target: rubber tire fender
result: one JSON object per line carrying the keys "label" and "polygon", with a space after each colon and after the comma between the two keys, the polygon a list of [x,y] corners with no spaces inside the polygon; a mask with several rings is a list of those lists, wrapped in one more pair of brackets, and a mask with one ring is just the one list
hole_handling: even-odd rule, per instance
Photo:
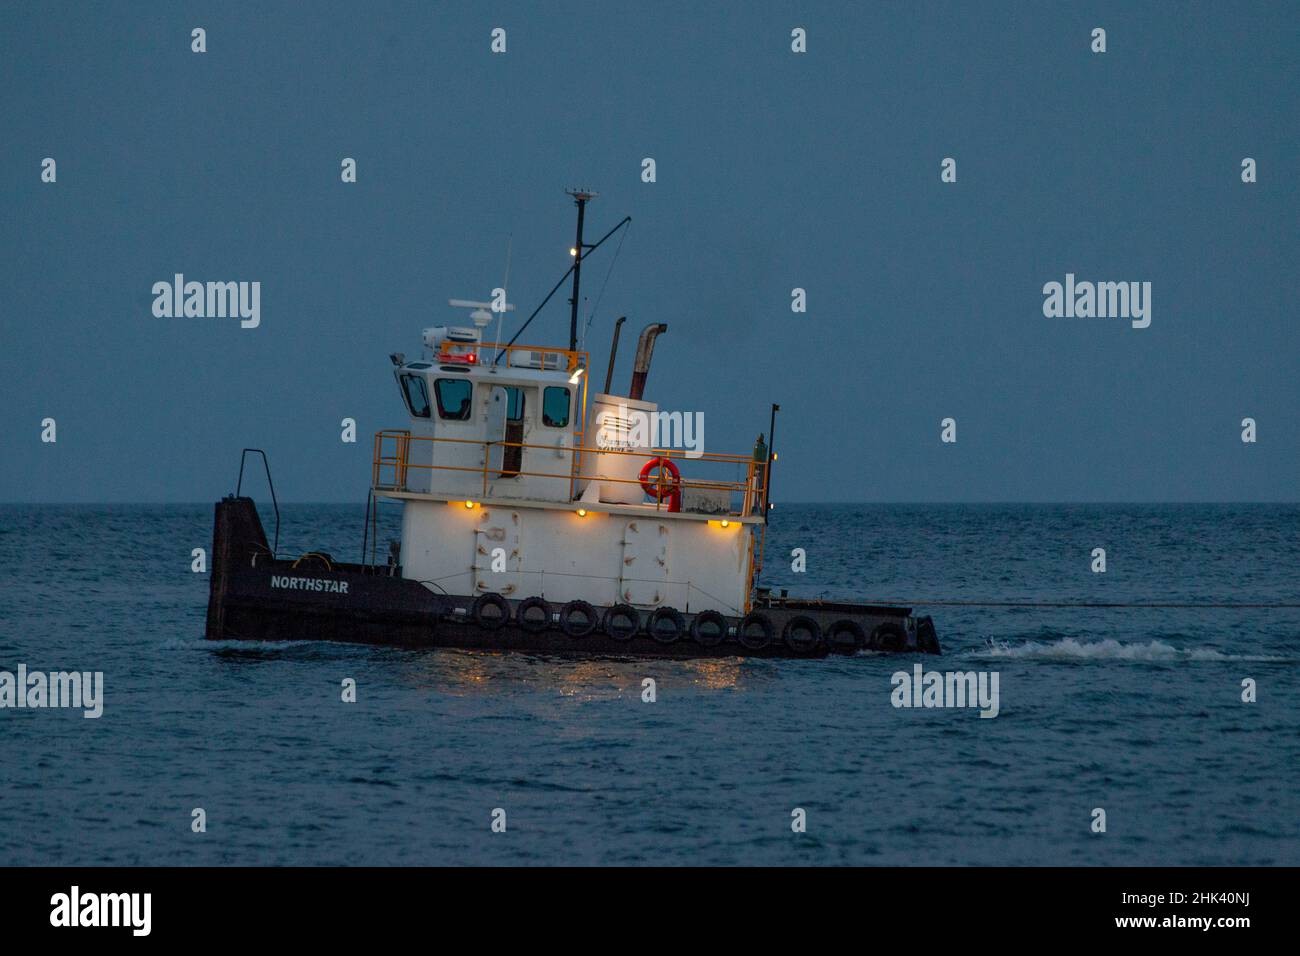
{"label": "rubber tire fender", "polygon": [[828,630],[826,636],[827,643],[832,651],[843,654],[851,654],[866,645],[866,635],[860,624],[853,620],[848,618],[836,621]]}
{"label": "rubber tire fender", "polygon": [[[646,632],[657,642],[665,645],[674,643],[683,637],[686,632],[686,627],[683,615],[675,608],[665,605],[657,608],[649,615],[646,625]],[[661,629],[666,621],[669,626],[666,630]]]}
{"label": "rubber tire fender", "polygon": [[[516,625],[524,632],[532,634],[540,633],[548,628],[552,622],[551,608],[546,600],[537,596],[526,598],[517,606],[515,614]],[[527,617],[528,612],[538,607],[546,614],[541,620]]]}
{"label": "rubber tire fender", "polygon": [[[789,619],[783,627],[782,638],[787,648],[797,654],[805,654],[814,652],[822,643],[823,637],[820,625],[815,619],[802,615]],[[806,640],[795,636],[802,631],[806,631],[810,635]]]}
{"label": "rubber tire fender", "polygon": [[[728,628],[726,619],[719,611],[709,609],[698,613],[694,618],[690,627],[690,634],[693,640],[705,647],[714,647],[724,642],[727,636]],[[718,630],[716,635],[707,636],[702,626],[712,624],[717,626]]]}
{"label": "rubber tire fender", "polygon": [[[771,643],[774,632],[771,620],[767,615],[757,611],[752,611],[741,620],[737,628],[737,636],[742,646],[752,650],[759,650],[765,648]],[[752,636],[747,632],[753,627],[757,627],[760,633],[756,636]]]}
{"label": "rubber tire fender", "polygon": [[[501,627],[510,620],[511,616],[509,604],[503,596],[495,592],[489,592],[478,596],[472,606],[471,615],[476,624],[485,630],[494,631]],[[500,613],[495,617],[489,617],[484,613],[489,606],[497,608]]]}
{"label": "rubber tire fender", "polygon": [[[596,630],[600,623],[600,616],[590,603],[580,599],[567,602],[561,609],[559,613],[559,625],[561,629],[569,638],[584,638]],[[576,612],[581,612],[586,618],[585,623],[577,623],[574,616]]]}
{"label": "rubber tire fender", "polygon": [[[601,629],[611,638],[618,641],[628,641],[632,639],[640,628],[640,619],[639,614],[633,606],[623,603],[610,606],[604,613],[601,623]],[[630,626],[620,626],[615,623],[619,618],[627,618],[632,622]]]}
{"label": "rubber tire fender", "polygon": [[907,640],[906,633],[901,626],[893,622],[885,622],[876,627],[871,636],[870,645],[872,650],[887,652],[898,652],[904,650]]}

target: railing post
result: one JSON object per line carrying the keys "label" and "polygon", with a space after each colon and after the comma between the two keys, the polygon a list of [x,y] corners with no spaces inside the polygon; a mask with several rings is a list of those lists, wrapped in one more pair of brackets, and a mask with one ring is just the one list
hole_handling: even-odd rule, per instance
{"label": "railing post", "polygon": [[398,473],[395,477],[401,490],[407,491],[410,437],[409,433],[405,435],[399,435],[397,439]]}

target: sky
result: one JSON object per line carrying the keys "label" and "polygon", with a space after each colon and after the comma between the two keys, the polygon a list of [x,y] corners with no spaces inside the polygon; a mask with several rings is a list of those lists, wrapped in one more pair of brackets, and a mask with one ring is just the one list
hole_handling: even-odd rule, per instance
{"label": "sky", "polygon": [[[636,331],[666,321],[645,395],[665,409],[704,412],[707,450],[748,453],[778,402],[774,501],[1296,501],[1300,467],[1300,345],[1295,300],[1300,259],[1300,6],[1284,3],[245,3],[5,4],[0,27],[0,502],[208,502],[232,491],[241,447],[266,448],[282,501],[365,501],[373,431],[407,424],[388,353],[418,354],[423,327],[464,320],[447,298],[486,298],[509,268],[510,335],[568,267],[575,215],[566,187],[592,187],[588,238],[633,217],[614,268],[613,239],[583,269],[592,366],[603,374],[614,318],[628,315],[615,385],[626,387]],[[234,319],[155,317],[152,286],[178,273],[200,281],[259,281],[261,325],[246,330]],[[1044,285],[1070,274],[1080,281],[1151,282],[1151,323],[1044,316]],[[563,346],[568,326],[567,288],[538,317],[521,342]],[[359,441],[340,442],[342,418],[356,419]],[[341,182],[343,158],[357,160],[357,182]],[[956,419],[956,443],[940,441],[942,419]],[[792,312],[792,289],[806,289],[807,312]],[[807,53],[792,52],[792,29],[806,30]],[[1243,158],[1256,160],[1257,182],[1242,183]],[[191,51],[193,28],[206,30],[206,53]],[[1106,53],[1092,52],[1094,27],[1106,29]],[[1257,442],[1240,440],[1245,417],[1256,420]],[[56,159],[56,182],[41,182],[44,158]],[[956,182],[941,181],[943,159],[956,159]],[[56,420],[57,442],[42,442],[43,419]],[[506,52],[490,49],[496,27],[506,30]],[[644,158],[655,159],[655,182],[642,181]]]}

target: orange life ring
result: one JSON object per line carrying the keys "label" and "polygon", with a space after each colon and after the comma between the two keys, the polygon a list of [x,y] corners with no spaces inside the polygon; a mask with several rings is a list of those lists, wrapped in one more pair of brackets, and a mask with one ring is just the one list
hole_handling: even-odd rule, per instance
{"label": "orange life ring", "polygon": [[[640,471],[639,480],[645,493],[659,501],[668,499],[670,511],[679,511],[681,498],[680,491],[680,473],[676,465],[671,459],[664,457],[657,457],[648,460]],[[671,481],[651,480],[650,474],[657,469],[660,471],[659,479],[663,477],[663,471],[667,471],[671,476]]]}

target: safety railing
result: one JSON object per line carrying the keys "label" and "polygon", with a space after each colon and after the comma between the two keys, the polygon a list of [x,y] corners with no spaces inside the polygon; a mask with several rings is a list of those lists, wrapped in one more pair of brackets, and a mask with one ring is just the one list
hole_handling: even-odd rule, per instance
{"label": "safety railing", "polygon": [[[408,460],[410,435],[409,430],[386,430],[375,434],[374,453],[372,469],[372,489],[405,490],[407,486]],[[392,469],[392,481],[382,482],[381,477],[384,473],[383,469]],[[392,450],[386,453],[386,449],[391,446]]]}
{"label": "safety railing", "polygon": [[[409,491],[413,474],[429,474],[432,493],[444,493],[433,480],[438,474],[478,475],[477,494],[487,499],[491,483],[507,478],[561,479],[568,482],[567,502],[577,503],[579,482],[595,481],[604,484],[639,485],[656,510],[679,511],[689,490],[727,496],[727,510],[707,513],[723,517],[747,517],[760,512],[769,464],[750,455],[721,453],[688,453],[678,449],[627,450],[500,441],[412,436],[408,430],[384,430],[375,434],[371,484],[375,491]],[[569,467],[561,471],[542,471],[523,468],[503,472],[500,464],[492,464],[492,449],[520,449],[523,460],[528,450],[558,453],[569,458]],[[625,456],[651,463],[645,477],[628,478],[583,473],[583,457]],[[475,445],[482,449],[482,464],[451,464],[437,462],[438,450]],[[707,479],[686,475],[686,470],[724,466],[743,471],[744,478],[736,480]],[[464,483],[459,484],[455,496],[469,493]]]}

